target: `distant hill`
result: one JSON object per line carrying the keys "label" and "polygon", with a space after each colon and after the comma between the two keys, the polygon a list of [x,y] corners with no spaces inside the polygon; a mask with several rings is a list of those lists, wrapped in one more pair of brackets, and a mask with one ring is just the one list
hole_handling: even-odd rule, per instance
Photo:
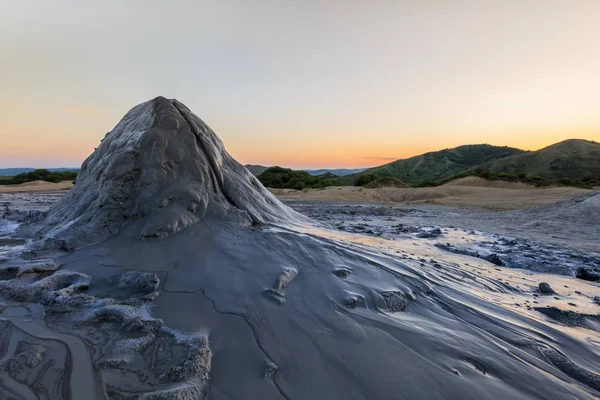
{"label": "distant hill", "polygon": [[301,190],[307,188],[324,188],[324,187],[336,185],[335,180],[330,178],[338,178],[332,174],[325,174],[314,176],[305,171],[289,169],[275,166],[268,168],[258,176],[258,178],[264,186],[271,188],[283,188]]}
{"label": "distant hill", "polygon": [[538,176],[552,182],[561,182],[566,184],[588,181],[595,181],[600,182],[600,143],[592,141],[577,139],[570,139],[544,148],[536,151],[522,153],[484,163],[470,170],[474,172],[488,171],[492,173],[502,173],[515,175],[524,174],[531,176]]}
{"label": "distant hill", "polygon": [[[0,168],[0,176],[15,176],[19,174],[24,173],[33,172],[36,168],[3,168],[5,169]],[[73,172],[78,172],[80,168],[45,168],[52,172],[62,172],[66,171]]]}
{"label": "distant hill", "polygon": [[[365,168],[358,168],[356,169],[319,169],[303,170],[311,175],[315,176],[327,174],[332,174],[336,176],[343,176],[351,174],[359,173],[367,169]],[[253,175],[257,176],[263,173],[263,172],[270,167],[260,165],[246,164],[245,166]],[[328,178],[331,176],[327,175],[326,177]]]}
{"label": "distant hill", "polygon": [[36,169],[29,172],[25,172],[12,176],[4,176],[0,181],[0,185],[9,185],[20,184],[28,182],[39,181],[53,182],[56,183],[67,180],[75,180],[79,170],[66,170],[52,171],[45,169]]}
{"label": "distant hill", "polygon": [[395,178],[389,177],[381,177],[383,178],[378,178],[363,185],[363,187],[370,188],[409,188],[410,186],[399,180]]}
{"label": "distant hill", "polygon": [[[406,159],[399,160],[377,167],[368,169],[362,173],[373,174],[378,177],[390,177],[398,179],[405,183],[416,186],[425,185],[446,179],[476,166],[510,156],[524,153],[524,150],[503,146],[494,146],[485,144],[467,145],[423,154]],[[360,174],[351,174],[339,179],[346,184],[353,184]]]}
{"label": "distant hill", "polygon": [[243,165],[254,175],[257,176],[264,172],[269,167],[260,165],[246,164],[247,165]]}
{"label": "distant hill", "polygon": [[368,168],[359,168],[355,169],[325,169],[309,170],[305,170],[305,171],[314,176],[318,175],[322,175],[327,173],[336,175],[337,176],[344,176],[352,174],[356,174],[364,171]]}

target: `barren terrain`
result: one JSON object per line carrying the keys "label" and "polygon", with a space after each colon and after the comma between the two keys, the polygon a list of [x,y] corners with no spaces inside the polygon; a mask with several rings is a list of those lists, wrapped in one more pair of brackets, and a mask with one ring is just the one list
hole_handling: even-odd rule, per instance
{"label": "barren terrain", "polygon": [[33,181],[20,184],[12,185],[0,185],[0,193],[31,192],[56,191],[63,191],[71,189],[73,186],[73,181],[65,181],[57,183],[48,182],[42,181]]}
{"label": "barren terrain", "polygon": [[488,182],[478,178],[466,178],[442,186],[421,188],[379,188],[371,189],[350,186],[346,187],[330,187],[323,189],[311,189],[299,191],[291,189],[270,189],[278,198],[303,201],[354,202],[394,204],[402,205],[421,204],[431,204],[493,210],[511,210],[556,202],[591,192],[593,190],[570,187],[559,187],[539,188],[519,183],[505,182]]}

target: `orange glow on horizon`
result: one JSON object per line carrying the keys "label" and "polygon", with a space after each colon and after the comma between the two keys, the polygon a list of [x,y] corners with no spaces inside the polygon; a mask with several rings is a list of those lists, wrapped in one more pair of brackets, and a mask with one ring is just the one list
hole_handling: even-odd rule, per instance
{"label": "orange glow on horizon", "polygon": [[[223,138],[228,152],[242,164],[276,165],[293,168],[365,168],[377,166],[429,152],[462,145],[487,143],[492,145],[516,147],[525,150],[537,150],[561,141],[572,138],[600,141],[600,129],[597,130],[576,130],[532,133],[518,137],[514,134],[506,137],[512,139],[503,142],[501,137],[489,136],[495,140],[478,140],[471,135],[446,135],[445,140],[440,140],[434,143],[423,141],[416,137],[406,140],[399,138],[388,143],[363,144],[359,143],[338,143],[334,140],[317,145],[296,141],[292,147],[284,140],[267,146],[260,146],[260,140],[254,147],[245,142],[231,141],[227,134]],[[0,135],[2,139],[0,149],[0,167],[77,167],[95,149],[103,135],[89,133],[81,134],[75,129],[66,129],[59,133],[51,134],[26,127],[4,126],[0,124]],[[303,137],[300,132],[296,138]]]}
{"label": "orange glow on horizon", "polygon": [[500,2],[465,1],[406,2],[259,2],[255,4],[220,2],[184,2],[176,8],[163,1],[144,8],[144,18],[139,18],[140,8],[130,2],[96,2],[75,7],[39,0],[7,2],[0,14],[0,88],[0,167],[59,167],[79,165],[132,106],[160,95],[182,101],[217,133],[232,156],[243,163],[306,168],[353,168],[374,166],[428,152],[469,144],[485,143],[534,150],[571,138],[600,141],[600,116],[597,105],[600,88],[600,1],[589,0],[576,2],[539,0]]}

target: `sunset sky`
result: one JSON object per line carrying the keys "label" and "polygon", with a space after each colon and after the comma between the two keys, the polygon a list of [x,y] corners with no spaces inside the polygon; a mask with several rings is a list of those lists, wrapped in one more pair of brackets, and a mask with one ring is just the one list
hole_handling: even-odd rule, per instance
{"label": "sunset sky", "polygon": [[165,1],[139,0],[66,1],[0,0],[0,167],[43,167],[78,166],[131,107],[158,95],[179,99],[211,126],[239,162],[300,168],[373,166],[428,151],[472,143],[486,143],[536,149],[571,137],[600,141],[600,0],[568,0],[438,1],[266,0]]}

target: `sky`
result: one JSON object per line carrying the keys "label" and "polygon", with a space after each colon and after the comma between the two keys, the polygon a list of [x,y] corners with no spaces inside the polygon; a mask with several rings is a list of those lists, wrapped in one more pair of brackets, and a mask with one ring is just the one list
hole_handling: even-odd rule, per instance
{"label": "sky", "polygon": [[0,0],[0,167],[77,167],[131,107],[159,95],[181,100],[217,133],[230,153],[240,162],[298,168],[374,166],[429,151],[473,143],[486,143],[535,150],[570,137],[600,141],[600,0],[464,0],[359,1],[347,0],[218,0],[214,1],[94,0]]}

